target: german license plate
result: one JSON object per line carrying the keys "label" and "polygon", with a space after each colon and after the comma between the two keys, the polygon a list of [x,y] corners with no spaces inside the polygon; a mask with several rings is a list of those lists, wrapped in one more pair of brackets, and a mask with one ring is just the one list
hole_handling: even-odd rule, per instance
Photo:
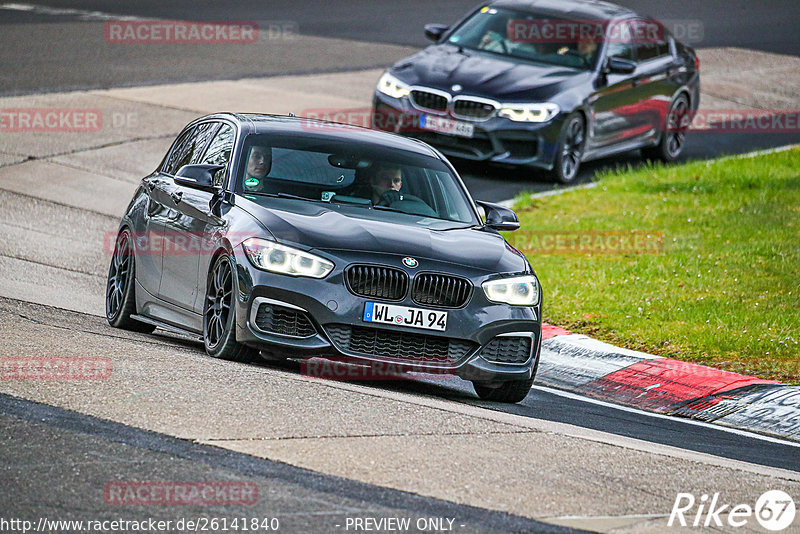
{"label": "german license plate", "polygon": [[444,311],[430,310],[371,302],[367,302],[364,311],[363,320],[367,322],[386,324],[390,324],[415,328],[444,331],[446,328],[447,317],[448,313]]}
{"label": "german license plate", "polygon": [[474,125],[467,122],[454,120],[444,117],[424,114],[420,116],[420,128],[437,132],[471,138],[474,134]]}

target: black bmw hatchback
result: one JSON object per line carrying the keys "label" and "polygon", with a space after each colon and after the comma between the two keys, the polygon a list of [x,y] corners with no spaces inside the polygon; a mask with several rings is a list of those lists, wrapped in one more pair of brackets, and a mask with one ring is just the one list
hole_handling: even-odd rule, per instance
{"label": "black bmw hatchback", "polygon": [[517,403],[529,392],[538,364],[541,340],[541,289],[528,260],[497,232],[519,228],[515,213],[505,208],[481,201],[485,222],[453,167],[439,152],[422,142],[373,130],[296,118],[260,115],[218,114],[199,119],[183,129],[157,169],[141,182],[120,224],[109,272],[106,296],[106,315],[111,326],[149,332],[158,327],[202,336],[208,355],[244,362],[261,351],[282,357],[342,356],[366,366],[395,362],[417,371],[453,374],[472,381],[480,398]]}
{"label": "black bmw hatchback", "polygon": [[576,178],[581,162],[639,148],[646,157],[674,161],[683,150],[686,132],[699,105],[699,63],[693,49],[676,40],[660,23],[608,2],[575,0],[498,0],[478,7],[453,26],[427,24],[425,34],[437,44],[397,63],[380,78],[373,99],[373,127],[414,136],[437,147],[447,155],[473,160],[545,169],[559,182],[570,182]]}

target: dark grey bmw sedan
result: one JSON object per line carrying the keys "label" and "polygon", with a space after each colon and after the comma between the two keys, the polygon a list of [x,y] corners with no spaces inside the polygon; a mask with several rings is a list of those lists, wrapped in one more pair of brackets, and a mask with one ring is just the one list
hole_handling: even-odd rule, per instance
{"label": "dark grey bmw sedan", "polygon": [[424,32],[435,44],[391,66],[378,81],[373,100],[373,126],[377,129],[410,135],[430,143],[450,157],[547,170],[556,181],[567,183],[575,180],[582,162],[640,148],[646,157],[669,162],[679,157],[684,147],[686,133],[699,104],[699,62],[693,48],[675,39],[663,23],[611,3],[592,0],[496,0],[477,7],[454,25],[428,24]]}
{"label": "dark grey bmw sedan", "polygon": [[208,355],[243,362],[261,353],[290,358],[338,356],[365,366],[394,363],[419,372],[454,374],[472,382],[480,398],[515,403],[527,396],[536,372],[541,344],[541,288],[529,261],[497,232],[519,228],[516,215],[504,207],[472,200],[453,166],[435,149],[417,140],[362,128],[290,117],[225,113],[199,118],[181,132],[157,169],[142,180],[119,226],[108,276],[105,313],[111,326],[149,332],[157,327],[202,336]]}

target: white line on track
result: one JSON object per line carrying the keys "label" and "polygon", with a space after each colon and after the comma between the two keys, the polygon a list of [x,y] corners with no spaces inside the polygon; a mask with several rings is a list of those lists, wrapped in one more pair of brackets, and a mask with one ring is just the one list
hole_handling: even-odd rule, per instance
{"label": "white line on track", "polygon": [[58,8],[20,3],[6,3],[0,5],[0,9],[26,12],[39,15],[62,16],[75,16],[82,20],[113,20],[117,21],[124,20],[151,20],[145,18],[130,16],[117,15],[103,12],[68,8]]}
{"label": "white line on track", "polygon": [[628,412],[655,418],[695,425],[739,435],[754,439],[800,448],[800,443],[783,439],[773,437],[712,423],[646,411],[631,407],[600,400],[558,389],[542,386],[534,385],[533,388],[542,391],[571,399]]}

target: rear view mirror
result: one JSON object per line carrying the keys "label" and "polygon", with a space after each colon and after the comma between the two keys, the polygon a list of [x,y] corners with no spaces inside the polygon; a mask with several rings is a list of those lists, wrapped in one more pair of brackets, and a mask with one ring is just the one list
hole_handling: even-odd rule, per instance
{"label": "rear view mirror", "polygon": [[214,192],[220,188],[214,185],[214,175],[219,171],[225,169],[225,165],[201,164],[195,164],[193,165],[185,165],[179,169],[174,178],[175,183],[188,187],[209,192]]}
{"label": "rear view mirror", "polygon": [[490,228],[500,231],[513,231],[519,229],[520,225],[518,218],[514,211],[510,209],[497,204],[483,201],[476,201],[478,205],[484,209],[485,213],[485,224]]}
{"label": "rear view mirror", "polygon": [[438,42],[442,36],[449,28],[449,26],[442,24],[433,23],[431,24],[425,24],[424,29],[425,37],[434,42]]}

